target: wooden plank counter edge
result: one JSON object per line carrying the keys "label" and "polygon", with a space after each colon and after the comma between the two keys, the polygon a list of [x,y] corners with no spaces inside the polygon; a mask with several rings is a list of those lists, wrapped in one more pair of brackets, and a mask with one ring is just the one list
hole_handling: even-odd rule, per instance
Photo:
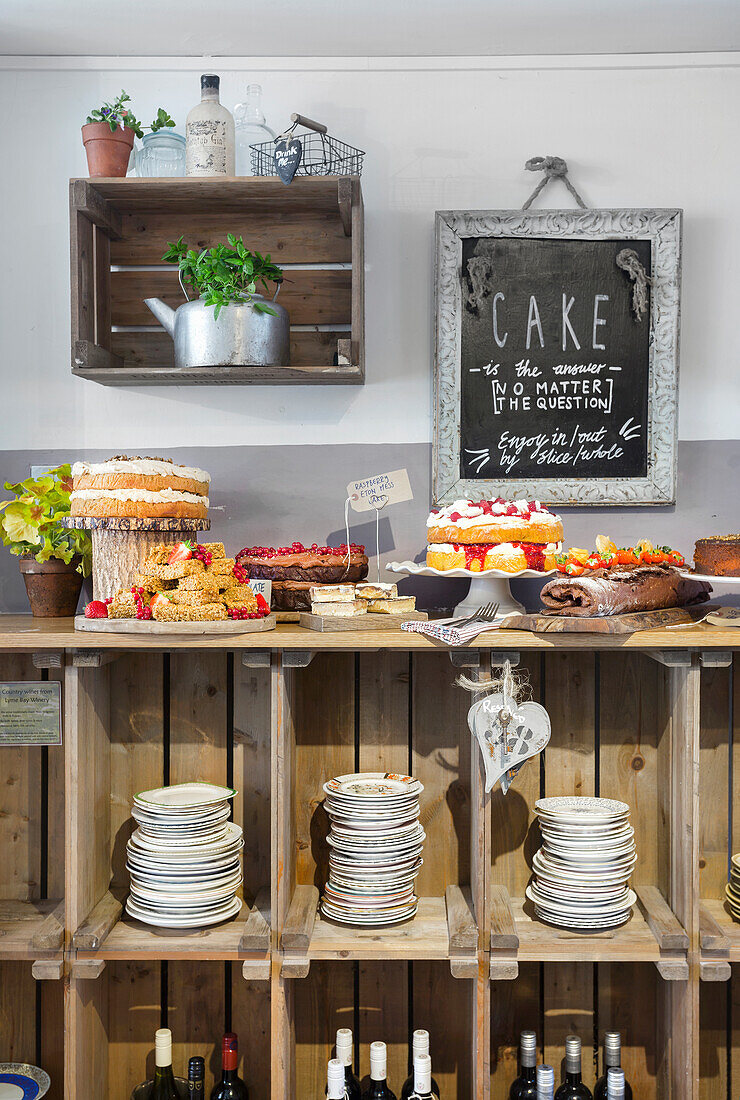
{"label": "wooden plank counter edge", "polygon": [[[208,635],[186,636],[176,634],[153,637],[133,635],[112,635],[74,631],[72,619],[36,619],[29,615],[0,615],[0,651],[19,651],[30,652],[49,649],[124,649],[128,650],[225,649],[240,650],[269,648],[275,650],[307,649],[316,650],[371,650],[388,649],[456,652],[422,635],[400,631],[382,631],[322,633],[305,629],[290,623],[278,624],[276,630],[263,634],[223,637]],[[659,629],[627,635],[569,634],[535,634],[523,631],[490,631],[478,636],[470,650],[640,650],[707,650],[740,648],[740,630],[701,624],[683,629]]]}

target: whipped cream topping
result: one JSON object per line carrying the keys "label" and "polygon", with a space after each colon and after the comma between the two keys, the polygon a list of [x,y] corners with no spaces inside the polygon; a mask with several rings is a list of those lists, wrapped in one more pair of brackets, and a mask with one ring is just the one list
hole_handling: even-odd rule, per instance
{"label": "whipped cream topping", "polygon": [[141,489],[99,489],[92,488],[73,490],[70,496],[70,501],[90,499],[113,499],[132,502],[161,503],[169,503],[182,502],[209,506],[209,498],[205,496],[168,489],[156,491]]}
{"label": "whipped cream topping", "polygon": [[476,502],[462,499],[445,506],[433,509],[427,520],[427,528],[453,525],[461,529],[483,526],[494,521],[497,527],[517,527],[535,517],[538,524],[547,526],[560,524],[560,517],[551,512],[538,501],[529,501],[522,499],[511,502],[499,498],[495,500]]}
{"label": "whipped cream topping", "polygon": [[178,477],[201,482],[210,483],[210,475],[200,468],[179,465],[169,461],[153,459],[112,459],[101,463],[93,463],[77,462],[72,467],[72,476],[90,475],[94,476],[115,473],[127,473],[153,476]]}
{"label": "whipped cream topping", "polygon": [[[502,543],[487,545],[487,551],[492,550],[507,556],[511,556],[521,553],[521,543],[502,542]],[[427,545],[427,553],[443,553],[452,554],[460,551],[464,548],[461,543],[456,545],[444,543],[436,543]],[[560,553],[562,549],[562,542],[552,542],[545,545],[545,553]]]}

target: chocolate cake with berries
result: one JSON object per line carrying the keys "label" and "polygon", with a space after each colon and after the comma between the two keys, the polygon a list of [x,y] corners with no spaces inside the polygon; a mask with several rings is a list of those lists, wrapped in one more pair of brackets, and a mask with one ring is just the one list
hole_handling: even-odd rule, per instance
{"label": "chocolate cake with berries", "polygon": [[244,548],[237,556],[236,561],[251,579],[269,579],[272,583],[272,610],[290,611],[311,610],[310,588],[323,584],[351,583],[364,580],[368,572],[368,560],[364,546],[356,544],[343,544],[337,547],[321,546],[315,543],[308,548],[295,541],[290,547],[258,547]]}

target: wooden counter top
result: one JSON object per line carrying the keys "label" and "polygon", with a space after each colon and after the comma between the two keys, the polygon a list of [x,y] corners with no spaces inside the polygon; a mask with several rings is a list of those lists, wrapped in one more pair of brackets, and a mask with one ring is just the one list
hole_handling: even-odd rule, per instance
{"label": "wooden counter top", "polygon": [[[108,650],[240,649],[315,650],[418,650],[449,649],[419,634],[393,631],[319,633],[291,624],[281,624],[273,632],[227,636],[184,636],[176,634],[149,638],[139,635],[117,635],[75,631],[72,618],[41,619],[26,615],[0,615],[0,651],[31,651],[43,649]],[[467,649],[524,650],[699,650],[740,648],[740,629],[715,627],[705,623],[676,629],[663,628],[626,635],[590,634],[535,634],[523,631],[505,630],[489,631],[478,636]]]}

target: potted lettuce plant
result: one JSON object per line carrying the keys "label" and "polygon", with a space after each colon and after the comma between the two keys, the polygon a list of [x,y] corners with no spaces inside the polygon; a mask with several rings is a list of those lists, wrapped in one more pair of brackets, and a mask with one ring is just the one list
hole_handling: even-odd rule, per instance
{"label": "potted lettuce plant", "polygon": [[89,531],[69,529],[62,525],[62,518],[70,513],[71,467],[66,463],[37,478],[30,478],[18,483],[5,482],[5,490],[13,494],[13,499],[0,501],[0,537],[11,553],[20,557],[20,565],[33,615],[47,617],[72,616],[76,610],[83,578],[90,574],[92,552]]}
{"label": "potted lettuce plant", "polygon": [[122,177],[126,175],[135,137],[142,138],[145,129],[154,133],[164,128],[175,127],[175,122],[161,106],[151,125],[143,127],[126,104],[130,103],[130,96],[123,90],[113,103],[106,102],[99,108],[92,110],[82,128],[82,138],[87,157],[89,177]]}

